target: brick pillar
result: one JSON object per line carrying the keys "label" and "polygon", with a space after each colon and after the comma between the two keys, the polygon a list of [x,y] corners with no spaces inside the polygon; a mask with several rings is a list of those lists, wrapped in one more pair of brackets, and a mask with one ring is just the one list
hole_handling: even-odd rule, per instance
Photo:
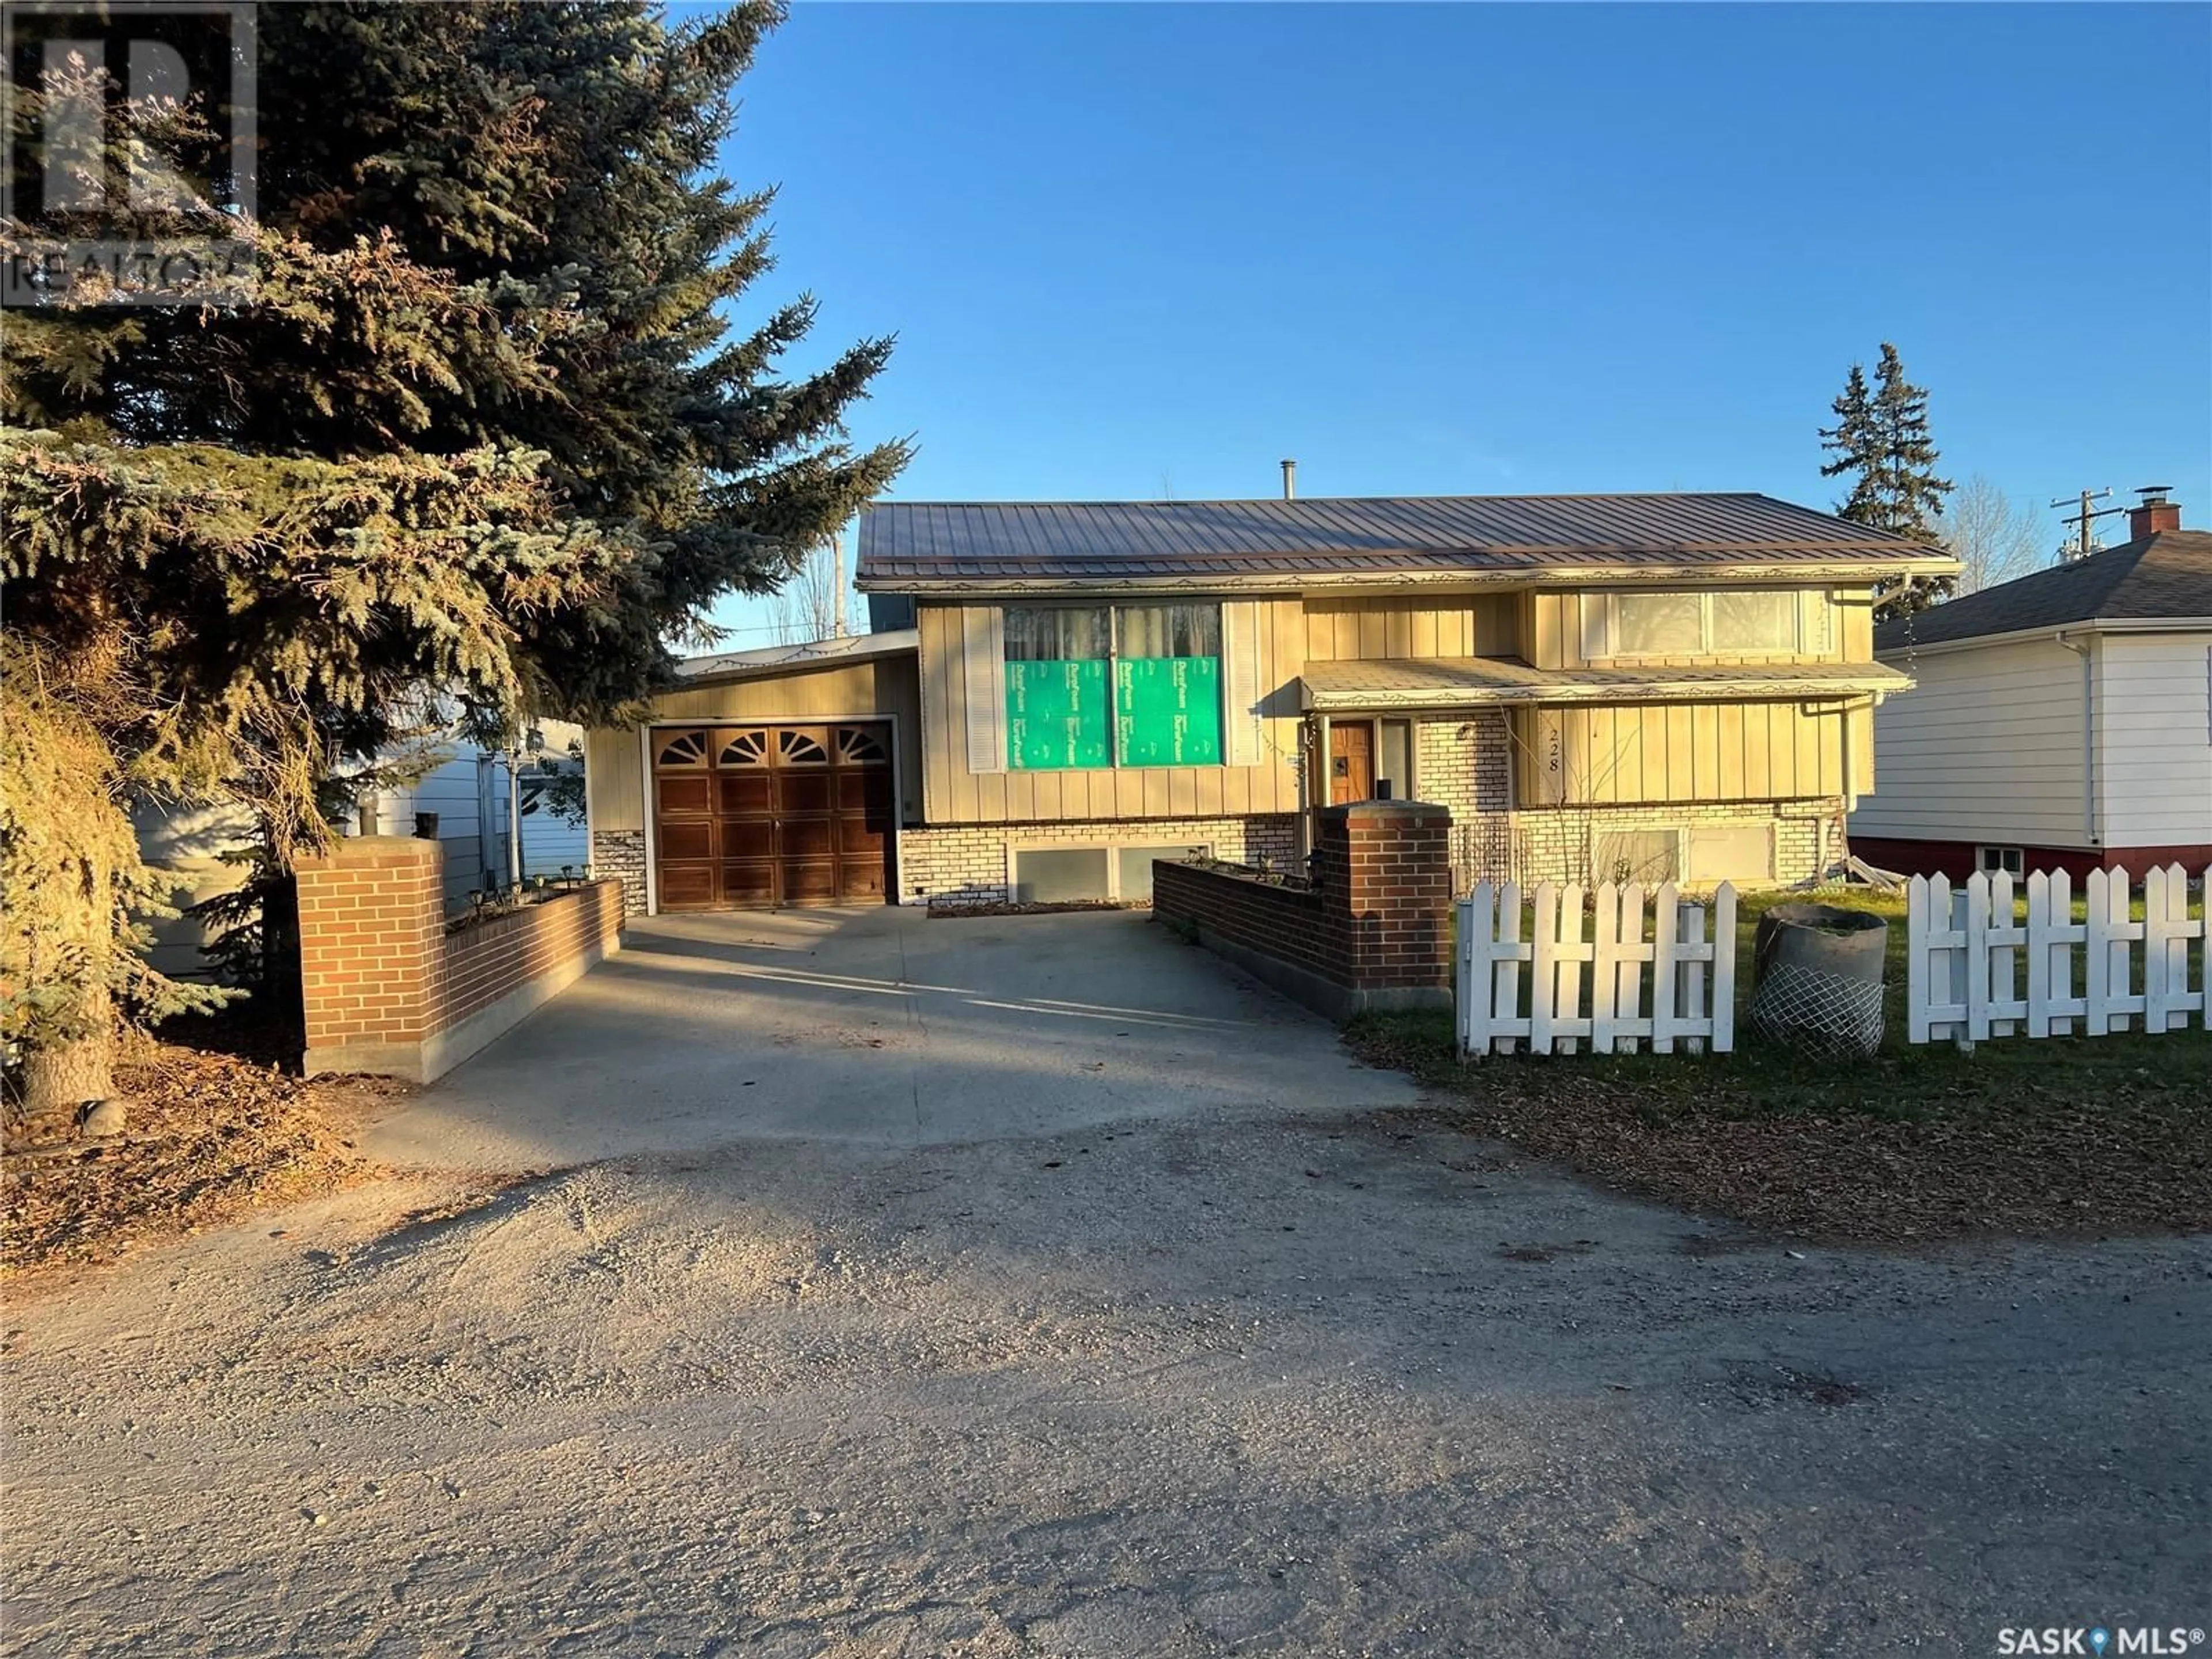
{"label": "brick pillar", "polygon": [[1317,814],[1316,852],[1324,912],[1358,1006],[1381,1008],[1449,1004],[1452,973],[1449,913],[1451,898],[1449,811],[1443,807],[1414,802],[1371,801],[1324,809]]}
{"label": "brick pillar", "polygon": [[296,871],[306,1038],[305,1073],[374,1072],[419,1079],[422,1044],[431,1028],[433,979],[442,939],[442,850],[437,841],[367,836],[342,841],[328,854],[301,860]]}

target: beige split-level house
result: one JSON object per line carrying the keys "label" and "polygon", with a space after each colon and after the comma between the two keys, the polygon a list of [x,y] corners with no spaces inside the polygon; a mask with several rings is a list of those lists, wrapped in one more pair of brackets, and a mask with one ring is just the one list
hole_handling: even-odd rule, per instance
{"label": "beige split-level house", "polygon": [[1095,503],[878,503],[862,515],[857,577],[883,631],[846,640],[695,659],[639,729],[594,731],[587,739],[592,848],[599,869],[622,874],[640,910],[834,902],[1143,898],[1163,848],[1296,869],[1317,807],[1389,793],[1450,808],[1458,877],[1791,881],[1820,872],[1841,853],[1844,816],[1874,781],[1873,708],[1911,682],[1875,659],[1870,617],[1876,581],[1953,571],[1942,551],[1757,494]]}

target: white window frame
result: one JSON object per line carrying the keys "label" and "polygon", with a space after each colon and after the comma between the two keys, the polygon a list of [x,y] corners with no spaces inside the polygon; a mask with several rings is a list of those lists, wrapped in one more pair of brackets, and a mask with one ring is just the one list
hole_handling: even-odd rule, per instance
{"label": "white window frame", "polygon": [[[1778,822],[1772,817],[1695,821],[1681,825],[1677,861],[1678,868],[1683,871],[1681,884],[1701,888],[1717,885],[1724,881],[1755,880],[1770,883],[1776,880],[1778,848]],[[1709,877],[1691,869],[1696,833],[1700,830],[1753,830],[1762,833],[1765,845],[1765,868],[1756,878],[1736,875]]]}
{"label": "white window frame", "polygon": [[[1760,650],[1717,649],[1713,640],[1716,589],[1643,589],[1624,593],[1585,594],[1582,597],[1584,655],[1588,659],[1629,664],[1666,661],[1679,658],[1723,659],[1748,661],[1783,661],[1826,655],[1832,647],[1833,629],[1829,596],[1825,590],[1763,587],[1725,590],[1795,596],[1794,644],[1785,648]],[[1692,597],[1698,601],[1700,641],[1696,649],[1632,653],[1617,647],[1620,635],[1619,605],[1623,598],[1645,597]]]}
{"label": "white window frame", "polygon": [[[1681,884],[1680,872],[1686,860],[1686,827],[1680,823],[1637,823],[1592,826],[1588,844],[1591,883],[1598,884],[1614,879],[1614,872],[1598,860],[1598,837],[1605,836],[1652,835],[1671,836],[1673,842],[1672,864],[1676,873],[1673,879]],[[1648,882],[1650,878],[1632,870],[1628,878],[1632,881]]]}
{"label": "white window frame", "polygon": [[1214,857],[1213,844],[1185,839],[1163,842],[1147,840],[1115,842],[1109,849],[1109,888],[1114,902],[1123,902],[1121,890],[1121,855],[1123,852],[1152,849],[1163,853],[1171,851],[1188,853],[1194,849],[1201,856],[1210,860]]}
{"label": "white window frame", "polygon": [[1024,853],[1077,852],[1103,851],[1106,860],[1107,885],[1106,902],[1121,903],[1120,855],[1124,851],[1155,848],[1160,851],[1186,851],[1195,847],[1205,857],[1213,857],[1213,844],[1188,839],[1091,842],[1042,841],[1010,838],[1006,846],[1006,887],[1010,895],[1018,890],[1018,860]]}
{"label": "white window frame", "polygon": [[[1976,869],[1978,872],[1994,873],[2002,871],[2018,878],[2025,878],[2024,847],[1997,844],[1978,844],[1976,849]],[[1996,855],[1996,861],[1992,864],[1991,854]]]}
{"label": "white window frame", "polygon": [[[1597,862],[1595,836],[1607,834],[1646,834],[1671,836],[1674,843],[1673,863],[1679,886],[1704,889],[1717,886],[1725,881],[1775,882],[1778,847],[1778,823],[1771,817],[1746,817],[1721,820],[1696,820],[1595,828],[1590,850],[1593,863]],[[1697,832],[1743,830],[1760,831],[1765,842],[1765,866],[1761,874],[1709,876],[1692,869],[1692,851]],[[1594,867],[1590,879],[1598,883],[1612,879],[1611,871]]]}
{"label": "white window frame", "polygon": [[[1145,764],[1125,760],[1121,751],[1118,715],[1116,665],[1124,659],[1119,615],[1123,608],[1146,608],[1165,605],[1211,605],[1217,611],[1216,682],[1219,711],[1219,758],[1210,765],[1223,768],[1236,764],[1233,724],[1242,719],[1257,720],[1255,713],[1237,708],[1231,685],[1231,601],[1218,597],[1176,595],[1172,597],[1021,601],[996,607],[998,651],[988,665],[995,699],[996,744],[1002,763],[994,769],[1008,773],[1083,774],[1099,771],[1170,771],[1176,765]],[[1109,702],[1108,763],[1104,768],[1033,768],[1016,765],[1010,751],[1003,712],[1006,693],[1004,617],[1008,610],[1097,609],[1108,611],[1109,655],[1105,658]],[[1209,763],[1185,763],[1202,769]]]}

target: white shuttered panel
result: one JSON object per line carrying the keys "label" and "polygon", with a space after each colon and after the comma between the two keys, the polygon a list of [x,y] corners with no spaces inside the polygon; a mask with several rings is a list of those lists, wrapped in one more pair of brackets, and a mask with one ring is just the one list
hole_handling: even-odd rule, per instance
{"label": "white shuttered panel", "polygon": [[1825,657],[1830,653],[1832,647],[1832,596],[1828,590],[1802,590],[1799,595],[1799,654],[1808,657]]}
{"label": "white shuttered panel", "polygon": [[1580,659],[1584,662],[1600,662],[1608,659],[1613,655],[1611,621],[1612,596],[1599,594],[1583,594],[1578,600]]}
{"label": "white shuttered panel", "polygon": [[965,712],[968,768],[971,774],[999,774],[1007,770],[1005,721],[1005,685],[1002,613],[997,607],[963,607],[961,612],[963,656],[963,697]]}
{"label": "white shuttered panel", "polygon": [[1255,602],[1232,602],[1221,606],[1221,641],[1224,691],[1224,763],[1231,766],[1260,765],[1264,754],[1264,735],[1260,707],[1263,695],[1261,661],[1261,607]]}

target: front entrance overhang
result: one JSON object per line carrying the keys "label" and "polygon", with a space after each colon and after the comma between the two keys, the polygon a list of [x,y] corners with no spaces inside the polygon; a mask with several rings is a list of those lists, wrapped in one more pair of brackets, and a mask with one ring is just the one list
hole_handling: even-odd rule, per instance
{"label": "front entrance overhang", "polygon": [[1690,667],[1538,669],[1516,658],[1437,658],[1333,661],[1308,665],[1299,680],[1301,708],[1314,714],[1425,709],[1452,710],[1522,704],[1665,702],[1833,698],[1887,694],[1908,690],[1913,681],[1895,670],[1873,664],[1801,664]]}

